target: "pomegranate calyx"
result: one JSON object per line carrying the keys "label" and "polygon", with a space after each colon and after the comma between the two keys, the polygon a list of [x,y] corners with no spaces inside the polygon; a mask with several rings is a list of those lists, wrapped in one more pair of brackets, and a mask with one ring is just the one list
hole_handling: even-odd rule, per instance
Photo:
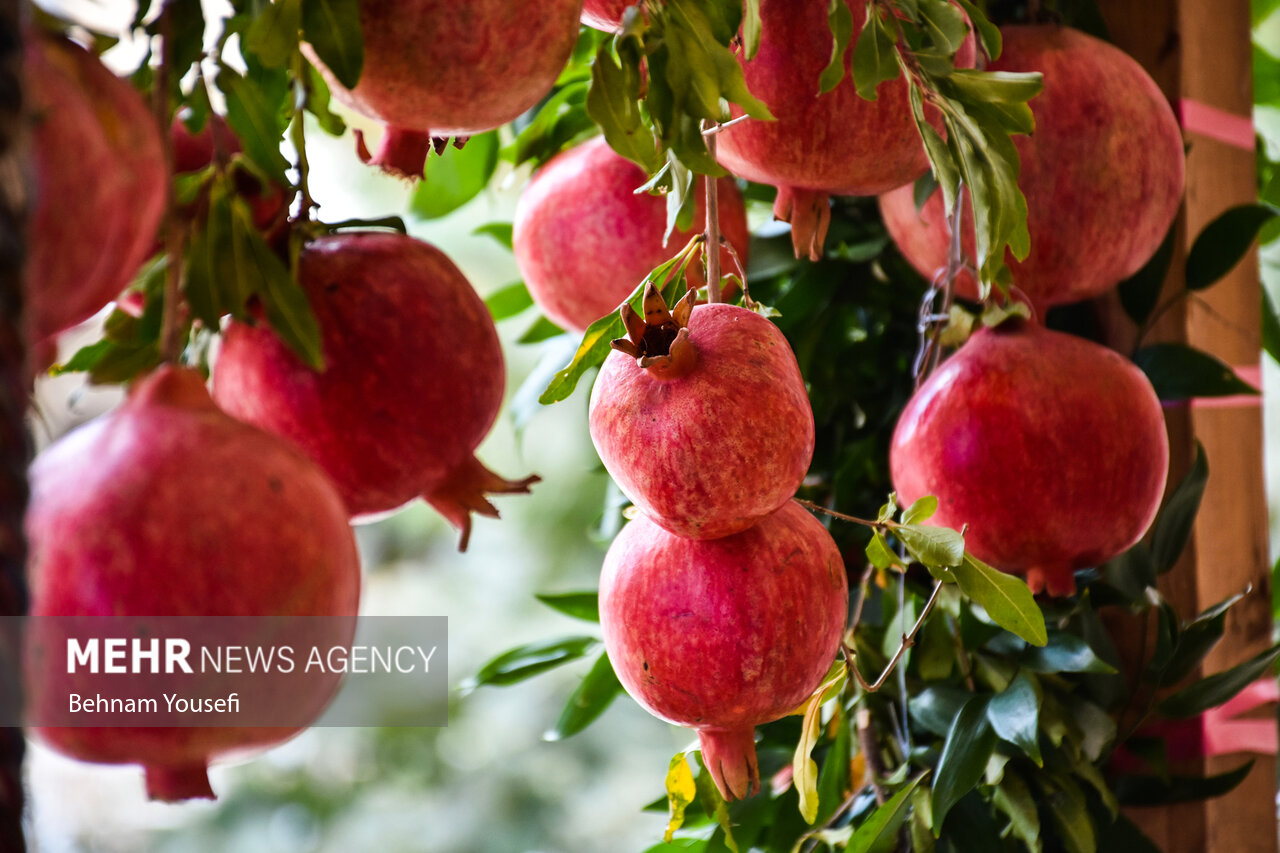
{"label": "pomegranate calyx", "polygon": [[520,480],[508,480],[488,469],[473,454],[447,474],[442,481],[422,497],[460,532],[458,551],[465,552],[469,543],[472,513],[492,518],[499,518],[499,511],[488,499],[488,494],[527,494],[533,484],[541,481],[539,475],[532,475]]}
{"label": "pomegranate calyx", "polygon": [[759,772],[754,737],[754,726],[740,729],[703,729],[699,731],[699,740],[704,764],[725,800],[744,799],[760,792]]}
{"label": "pomegranate calyx", "polygon": [[696,300],[696,291],[691,289],[670,311],[661,294],[652,283],[647,283],[643,298],[644,317],[637,314],[628,302],[622,305],[619,312],[627,331],[628,337],[611,341],[612,348],[635,358],[639,366],[660,378],[675,378],[687,374],[695,365],[697,358],[696,350],[691,341],[687,327]]}
{"label": "pomegranate calyx", "polygon": [[812,262],[821,260],[826,237],[830,223],[831,213],[828,193],[791,187],[779,187],[773,211],[775,219],[791,223],[793,248],[797,258],[808,257]]}
{"label": "pomegranate calyx", "polygon": [[384,172],[409,181],[415,181],[423,178],[427,156],[431,150],[441,151],[449,140],[432,137],[429,132],[411,130],[388,125],[376,153],[371,155],[361,130],[355,129],[357,154],[362,163],[380,167]]}
{"label": "pomegranate calyx", "polygon": [[193,799],[216,799],[208,778],[207,767],[203,762],[180,766],[166,766],[148,765],[144,768],[146,791],[149,799],[170,802]]}

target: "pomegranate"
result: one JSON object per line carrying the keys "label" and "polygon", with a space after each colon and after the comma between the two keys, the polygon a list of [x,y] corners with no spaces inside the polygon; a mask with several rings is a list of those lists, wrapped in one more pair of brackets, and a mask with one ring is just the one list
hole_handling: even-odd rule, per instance
{"label": "pomegranate", "polygon": [[140,95],[127,83],[114,76],[92,53],[65,39],[32,32],[24,39],[24,74],[32,134],[30,142],[33,200],[26,273],[28,341],[38,342],[89,318],[113,299],[131,281],[150,251],[164,211],[166,178],[159,130]]}
{"label": "pomegranate", "polygon": [[333,478],[351,516],[361,516],[393,510],[421,494],[461,532],[461,549],[465,549],[471,527],[470,512],[497,517],[485,492],[526,492],[536,477],[514,482],[502,479],[484,467],[473,454],[498,415],[504,388],[504,362],[497,334],[486,307],[459,270],[435,247],[397,233],[339,233],[312,242],[300,256],[298,277],[321,326],[325,371],[314,372],[268,329],[234,322],[228,326],[213,374],[214,397],[230,414],[296,442]]}
{"label": "pomegranate", "polygon": [[[1027,202],[1031,251],[1024,262],[1008,257],[1014,283],[1041,309],[1097,296],[1139,270],[1159,247],[1179,207],[1184,181],[1184,150],[1179,126],[1163,94],[1138,63],[1114,46],[1076,30],[1057,26],[1016,26],[1004,28],[1004,50],[992,71],[1041,71],[1044,75],[1044,91],[1029,103],[1037,123],[1034,135],[1013,137],[1021,163],[1019,183]],[[917,212],[909,185],[881,196],[880,205],[888,230],[906,258],[927,278],[946,265],[949,232],[939,191]],[[972,219],[967,207],[962,211],[964,251],[973,258]],[[966,271],[957,279],[958,293],[971,299],[978,295],[973,277]]]}
{"label": "pomegranate", "polygon": [[930,523],[957,529],[967,524],[966,548],[1000,569],[1024,575],[1034,591],[1066,596],[1075,590],[1073,570],[1100,564],[1135,544],[1149,528],[1159,506],[1168,470],[1168,443],[1160,404],[1146,376],[1114,350],[1016,318],[992,329],[981,329],[916,392],[901,415],[892,440],[890,459],[893,482],[905,505],[927,494],[937,495],[940,507]]}
{"label": "pomegranate", "polygon": [[[356,546],[339,496],[321,470],[289,444],[227,416],[214,405],[198,372],[165,366],[136,384],[123,406],[68,435],[39,456],[31,469],[32,498],[25,528],[31,541],[32,623],[63,618],[124,620],[126,631],[155,635],[153,618],[181,617],[325,616],[325,639],[348,646],[354,634],[360,579]],[[190,727],[47,727],[36,730],[55,749],[84,761],[140,764],[144,767],[149,796],[165,800],[213,796],[206,773],[207,763],[220,755],[268,746],[292,736],[299,728],[254,726]],[[36,720],[65,707],[77,676],[28,660],[31,712]],[[290,698],[291,707],[317,717],[337,686],[337,676],[307,678]],[[269,646],[271,636],[253,638]]]}
{"label": "pomegranate", "polygon": [[367,0],[359,5],[365,57],[362,74],[354,90],[345,88],[305,44],[304,48],[339,100],[355,110],[387,125],[380,150],[370,159],[360,142],[362,157],[392,173],[412,179],[421,178],[432,137],[466,136],[499,127],[534,106],[551,88],[569,58],[577,38],[582,0],[540,0],[534,3],[511,0],[472,0],[466,3],[443,3],[436,0]]}
{"label": "pomegranate", "polygon": [[[820,76],[832,53],[832,39],[825,0],[760,0],[761,39],[757,55],[741,64],[749,90],[767,105],[777,121],[746,120],[719,134],[717,159],[737,175],[779,187],[774,216],[791,222],[796,255],[819,259],[830,217],[828,195],[873,195],[908,183],[925,173],[929,165],[911,114],[908,84],[903,77],[879,84],[874,102],[858,96],[851,68],[853,49],[845,52],[846,75],[833,91],[820,95]],[[860,32],[866,15],[866,0],[846,0],[853,17],[855,33]],[[976,55],[971,35],[956,56],[956,65],[971,66]],[[938,114],[930,107],[930,120],[938,124]]]}
{"label": "pomegranate", "polygon": [[[515,215],[513,241],[515,257],[531,295],[545,315],[563,327],[580,331],[616,308],[651,270],[675,255],[705,223],[705,211],[700,182],[694,186],[699,196],[692,232],[674,232],[664,247],[667,213],[664,199],[634,191],[648,179],[642,169],[613,151],[601,136],[555,157],[533,179],[520,198]],[[725,178],[717,182],[721,231],[745,266],[749,240],[745,208],[733,180]],[[721,251],[722,268],[735,270],[729,250]],[[703,282],[700,265],[694,272],[697,284]]]}
{"label": "pomegranate", "polygon": [[814,419],[798,364],[785,337],[771,322],[747,309],[720,303],[691,307],[693,290],[670,312],[651,284],[645,294],[643,319],[627,306],[621,310],[631,339],[616,341],[598,376],[590,399],[589,432],[603,463],[626,496],[658,524],[679,536],[712,539],[743,531],[783,505],[794,495],[811,462],[814,445]]}
{"label": "pomegranate", "polygon": [[600,586],[600,614],[606,651],[617,675],[631,697],[657,717],[698,731],[704,763],[726,799],[743,798],[760,790],[753,727],[779,718],[794,710],[817,688],[837,652],[848,614],[847,578],[839,550],[822,524],[791,500],[754,526],[735,535],[714,540],[693,540],[675,536],[643,516],[623,527],[605,557]]}
{"label": "pomegranate", "polygon": [[581,15],[581,22],[590,27],[608,32],[616,31],[620,25],[627,6],[636,5],[640,0],[585,0]]}

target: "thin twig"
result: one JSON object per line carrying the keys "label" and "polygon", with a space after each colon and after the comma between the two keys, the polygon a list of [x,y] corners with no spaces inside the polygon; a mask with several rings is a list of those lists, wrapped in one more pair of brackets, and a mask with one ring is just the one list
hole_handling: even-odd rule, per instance
{"label": "thin twig", "polygon": [[294,58],[294,84],[298,89],[295,100],[295,107],[292,125],[290,129],[290,138],[296,153],[297,160],[296,165],[298,175],[297,190],[299,205],[297,216],[298,221],[309,223],[315,204],[309,190],[310,165],[306,150],[305,129],[305,103],[309,93],[309,86],[303,65],[306,61],[299,52]]}
{"label": "thin twig", "polygon": [[[704,176],[706,199],[705,217],[706,223],[706,280],[708,291],[708,301],[712,303],[722,302],[721,281],[719,205],[718,200],[718,180],[713,176]],[[713,134],[704,136],[709,157],[714,161],[716,154],[716,136]],[[703,130],[705,131],[710,123],[704,121]]]}
{"label": "thin twig", "polygon": [[876,529],[881,529],[889,526],[875,521],[868,520],[829,509],[821,505],[805,499],[795,498],[796,502],[809,509],[841,520],[866,526]]}
{"label": "thin twig", "polygon": [[707,139],[709,148],[711,137],[750,118],[748,115],[742,115],[725,122],[715,123],[711,123],[710,126],[704,126],[701,132],[703,136]]}
{"label": "thin twig", "polygon": [[865,707],[859,707],[855,712],[855,725],[860,749],[863,755],[868,782],[871,786],[878,805],[882,805],[887,798],[879,780],[887,775],[879,750],[879,741],[874,728],[870,710]]}
{"label": "thin twig", "polygon": [[938,581],[924,607],[909,633],[903,636],[899,647],[876,681],[869,683],[863,678],[856,665],[856,651],[846,648],[846,667],[866,693],[873,693],[879,690],[907,650],[913,646],[915,638],[939,597],[944,584]]}
{"label": "thin twig", "polygon": [[[166,363],[177,364],[181,358],[182,343],[179,338],[180,312],[180,282],[182,243],[182,235],[176,220],[176,201],[173,181],[167,177],[165,183],[164,239],[166,264],[162,321],[159,345],[160,355]],[[170,78],[173,66],[173,21],[172,4],[167,1],[161,10],[158,25],[161,40],[160,63],[154,80],[153,107],[161,138],[165,176],[172,176],[174,167],[174,157],[170,127]]]}

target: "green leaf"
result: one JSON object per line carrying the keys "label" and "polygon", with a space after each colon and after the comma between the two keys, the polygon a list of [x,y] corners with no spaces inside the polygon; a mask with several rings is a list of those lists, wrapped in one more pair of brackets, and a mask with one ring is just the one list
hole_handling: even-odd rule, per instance
{"label": "green leaf", "polygon": [[992,804],[1010,818],[1010,830],[1014,836],[1023,842],[1029,850],[1039,852],[1043,846],[1040,838],[1041,826],[1036,801],[1026,783],[1020,776],[1007,768],[1002,778],[992,795]]}
{"label": "green leaf", "polygon": [[1074,634],[1056,630],[1047,634],[1040,644],[1041,648],[1031,648],[1026,650],[1019,659],[1020,664],[1034,671],[1045,673],[1076,672],[1104,674],[1116,674],[1115,668],[1097,656],[1082,638]]}
{"label": "green leaf", "polygon": [[932,829],[935,838],[940,837],[942,826],[950,809],[982,779],[985,768],[996,744],[996,735],[987,718],[987,697],[974,696],[961,708],[948,732],[938,764],[933,784],[932,803],[933,820]]}
{"label": "green leaf", "polygon": [[591,81],[586,101],[587,112],[600,127],[609,145],[614,151],[640,165],[647,173],[651,173],[661,164],[652,135],[644,124],[637,101],[640,91],[639,57],[625,54],[621,63],[615,60],[608,42],[601,44],[592,67]]}
{"label": "green leaf", "polygon": [[312,113],[321,129],[333,136],[340,136],[346,131],[346,122],[330,109],[331,93],[327,83],[315,67],[308,63],[305,69],[305,90],[306,96],[304,104],[306,111]]}
{"label": "green leaf", "polygon": [[1174,491],[1170,494],[1153,523],[1150,548],[1153,564],[1157,572],[1162,574],[1173,568],[1184,550],[1194,527],[1194,523],[1203,495],[1209,474],[1206,455],[1203,447],[1197,440],[1195,461],[1185,477]]}
{"label": "green leaf", "polygon": [[364,50],[358,0],[303,0],[302,19],[302,28],[305,39],[311,44],[319,58],[346,88],[353,89],[359,81],[364,65]]}
{"label": "green leaf", "polygon": [[[819,80],[819,92],[824,94],[833,90],[844,77],[845,69],[844,59],[853,30],[853,17],[848,4],[842,0],[828,0],[828,21],[833,39],[832,55],[828,64],[821,73]],[[860,47],[873,19],[879,19],[873,7],[869,7],[863,31],[858,42]],[[897,74],[897,64],[890,55],[890,62],[893,62],[893,75]],[[871,50],[878,50],[880,45],[872,45]],[[855,70],[855,78],[859,77],[859,72]],[[874,99],[874,87],[870,99]],[[892,52],[892,43],[889,50]]]}
{"label": "green leaf", "polygon": [[940,737],[945,737],[960,710],[973,694],[962,689],[945,685],[929,685],[908,700],[908,705],[911,716],[928,731]]}
{"label": "green leaf", "polygon": [[599,639],[591,636],[574,636],[534,642],[513,648],[492,659],[482,666],[475,676],[462,684],[463,693],[467,693],[482,685],[503,686],[514,684],[571,661],[578,659],[595,650],[599,644]]}
{"label": "green leaf", "polygon": [[559,741],[578,733],[597,719],[623,690],[606,654],[601,653],[582,682],[569,698],[555,726],[542,736],[549,741]]}
{"label": "green leaf", "polygon": [[598,592],[594,591],[551,594],[536,594],[535,598],[549,607],[568,616],[590,622],[598,623],[600,619],[599,615]]}
{"label": "green leaf", "polygon": [[278,337],[309,366],[317,370],[323,370],[324,360],[319,326],[305,293],[284,263],[266,244],[253,219],[253,213],[242,197],[232,198],[232,240],[239,281],[244,283],[245,292],[259,296],[269,324]]}
{"label": "green leaf", "polygon": [[1004,690],[992,697],[987,709],[987,716],[997,736],[1019,747],[1039,766],[1043,766],[1038,739],[1039,727],[1040,694],[1028,676],[1020,673]]}
{"label": "green leaf", "polygon": [[[880,83],[895,79],[900,71],[897,58],[895,37],[881,18],[877,7],[868,4],[864,26],[855,44],[852,62],[852,74],[858,95],[867,100],[877,100],[876,90]],[[823,92],[832,90],[844,74],[843,46],[837,38],[836,48],[840,51],[832,57],[832,61],[820,78]],[[837,33],[837,6],[848,14],[847,4],[840,0],[831,0],[832,33]],[[847,23],[839,22],[842,26],[852,29],[851,16]],[[846,42],[849,36],[845,33],[844,38]]]}
{"label": "green leaf", "polygon": [[1173,401],[1199,397],[1229,396],[1238,394],[1255,395],[1258,391],[1235,374],[1230,367],[1212,355],[1180,343],[1157,343],[1138,350],[1132,359],[1145,372],[1161,401]]}
{"label": "green leaf", "polygon": [[969,34],[969,28],[962,11],[949,2],[937,2],[937,0],[920,0],[918,7],[919,17],[925,33],[934,46],[947,54],[955,54]]}
{"label": "green leaf", "polygon": [[974,27],[981,41],[983,49],[991,60],[997,59],[1002,51],[1002,37],[1000,31],[971,0],[958,0]]}
{"label": "green leaf", "polygon": [[864,551],[871,563],[879,569],[885,570],[899,563],[897,556],[889,547],[882,533],[875,530]]}
{"label": "green leaf", "polygon": [[410,211],[419,218],[429,220],[447,215],[470,201],[486,187],[496,168],[498,160],[498,133],[491,131],[470,138],[460,150],[454,145],[447,146],[442,153],[427,159],[424,173],[426,178],[418,184],[410,202]]}
{"label": "green leaf", "polygon": [[1122,306],[1129,317],[1138,325],[1145,323],[1156,306],[1171,264],[1177,233],[1176,224],[1171,226],[1167,235],[1155,253],[1139,271],[1118,285],[1118,292]]}
{"label": "green leaf", "polygon": [[911,525],[927,521],[936,513],[938,506],[937,496],[927,495],[916,501],[902,513],[901,522],[905,525]]}
{"label": "green leaf", "polygon": [[1195,239],[1186,259],[1186,288],[1193,291],[1206,288],[1225,276],[1246,254],[1261,228],[1280,214],[1280,210],[1266,204],[1250,204],[1234,207],[1221,214],[1206,226]]}
{"label": "green leaf", "polygon": [[927,774],[923,773],[917,776],[871,813],[858,827],[853,834],[846,849],[846,853],[870,853],[882,839],[890,836],[891,828],[896,825],[910,798]]}
{"label": "green leaf", "polygon": [[749,60],[754,57],[759,47],[761,36],[761,29],[760,0],[745,0],[742,27],[743,53],[745,59]]}
{"label": "green leaf", "polygon": [[509,250],[513,248],[513,224],[508,222],[493,222],[478,226],[471,232],[475,235],[486,235],[491,237]]}
{"label": "green leaf", "polygon": [[1108,825],[1104,823],[1098,826],[1098,853],[1161,853],[1160,849],[1132,821],[1122,814]]}
{"label": "green leaf", "polygon": [[1040,785],[1050,814],[1058,828],[1057,836],[1068,853],[1096,853],[1096,838],[1083,791],[1070,777],[1060,774],[1054,774],[1050,777],[1038,777],[1034,780]]}
{"label": "green leaf", "polygon": [[1255,762],[1251,760],[1237,769],[1213,776],[1172,776],[1167,778],[1152,776],[1121,776],[1115,780],[1114,787],[1117,798],[1123,806],[1156,806],[1204,800],[1223,795],[1238,786],[1248,776]]}
{"label": "green leaf", "polygon": [[1267,672],[1280,654],[1280,644],[1269,648],[1253,658],[1227,670],[1200,680],[1161,701],[1158,706],[1159,712],[1167,717],[1182,718],[1194,716],[1224,703]]}
{"label": "green leaf", "polygon": [[216,78],[217,86],[225,96],[227,104],[227,120],[240,139],[245,155],[273,182],[282,186],[290,185],[286,174],[290,164],[279,151],[284,127],[279,120],[276,105],[268,103],[259,87],[230,68],[222,66]]}
{"label": "green leaf", "polygon": [[266,68],[285,68],[298,48],[302,15],[302,0],[276,0],[265,5],[262,10],[251,22],[245,34],[245,46]]}
{"label": "green leaf", "polygon": [[963,560],[952,570],[963,594],[983,607],[994,622],[1032,644],[1038,646],[1043,646],[1049,641],[1043,614],[1026,584],[1019,578],[1000,572],[970,554],[966,553]]}
{"label": "green leaf", "polygon": [[533,300],[523,282],[516,282],[498,289],[489,295],[485,300],[491,316],[496,322],[518,315],[533,305]]}
{"label": "green leaf", "polygon": [[910,524],[900,524],[892,528],[892,532],[903,544],[914,559],[929,568],[949,568],[957,566],[966,558],[963,537],[956,531],[947,528]]}
{"label": "green leaf", "polygon": [[564,330],[545,317],[541,316],[518,338],[517,343],[524,345],[538,343],[565,334]]}

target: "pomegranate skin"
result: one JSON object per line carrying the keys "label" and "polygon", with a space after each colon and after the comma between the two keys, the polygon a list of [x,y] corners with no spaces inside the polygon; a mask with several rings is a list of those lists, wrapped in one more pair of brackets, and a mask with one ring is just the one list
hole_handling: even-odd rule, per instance
{"label": "pomegranate skin", "polygon": [[847,578],[840,553],[824,526],[792,500],[743,533],[715,540],[691,540],[673,535],[642,516],[624,526],[605,557],[600,586],[601,627],[610,662],[629,695],[657,717],[698,731],[707,769],[726,798],[742,798],[760,789],[752,731],[756,725],[780,718],[794,710],[817,688],[837,652],[848,614]]}
{"label": "pomegranate skin", "polygon": [[354,89],[347,89],[322,65],[309,46],[303,46],[337,98],[352,109],[388,125],[383,151],[372,161],[401,176],[421,177],[427,148],[422,144],[409,144],[412,138],[466,136],[504,125],[535,105],[550,89],[569,58],[578,35],[582,0],[540,0],[536,3],[513,0],[471,0],[465,4],[439,0],[365,0],[359,4],[365,59],[361,77]]}
{"label": "pomegranate skin", "polygon": [[27,339],[35,343],[84,321],[105,306],[127,286],[149,254],[163,214],[166,179],[160,133],[143,99],[128,83],[114,76],[94,55],[70,41],[32,32],[25,40],[23,68],[31,127],[31,171],[33,202],[26,271]]}
{"label": "pomegranate skin", "polygon": [[[662,198],[634,191],[648,179],[641,167],[615,153],[600,136],[553,158],[530,182],[518,201],[513,224],[513,247],[516,260],[531,296],[545,315],[564,328],[581,331],[596,320],[614,311],[650,271],[676,254],[705,224],[705,203],[700,182],[697,186],[698,201],[691,230],[674,232],[665,246],[666,202]],[[717,181],[721,231],[745,266],[748,255],[749,236],[745,207],[733,180],[726,178]],[[736,269],[728,249],[721,251],[722,268],[728,272]],[[701,283],[701,264],[696,265],[695,279]]]}
{"label": "pomegranate skin", "polygon": [[[233,419],[216,409],[197,372],[164,366],[136,385],[123,406],[62,438],[39,456],[31,469],[32,498],[25,526],[31,545],[32,616],[117,618],[243,616],[333,616],[330,639],[336,644],[351,644],[361,582],[355,543],[340,500],[329,480],[313,463],[285,442]],[[211,796],[205,765],[218,755],[262,748],[289,738],[300,729],[284,727],[45,727],[35,729],[41,738],[62,753],[90,762],[143,764],[151,797],[169,800]],[[71,677],[43,667],[28,676],[32,709],[65,704]],[[295,705],[318,715],[338,685],[337,675],[328,680],[308,680]]]}
{"label": "pomegranate skin", "polygon": [[[1158,248],[1178,210],[1184,185],[1185,158],[1179,125],[1163,94],[1138,63],[1114,46],[1073,29],[1054,26],[1015,26],[1004,28],[1004,52],[990,71],[1043,71],[1045,88],[1030,104],[1036,123],[1035,135],[1012,137],[1021,162],[1019,184],[1027,200],[1031,252],[1023,262],[1006,255],[1015,285],[1041,309],[1098,296],[1139,270]],[[940,192],[935,192],[917,213],[911,187],[903,187],[881,196],[880,208],[888,230],[905,257],[923,275],[930,278],[947,263],[948,231]],[[963,244],[967,257],[974,257],[972,216],[966,205],[962,212]],[[957,278],[958,294],[976,299],[976,282],[967,271]]]}
{"label": "pomegranate skin", "polygon": [[581,22],[587,26],[607,32],[617,31],[627,6],[636,5],[639,0],[585,0],[581,15]]}
{"label": "pomegranate skin", "polygon": [[608,356],[592,390],[589,417],[590,434],[602,461],[623,492],[656,523],[681,537],[714,538],[740,532],[786,503],[794,495],[813,457],[814,419],[796,359],[785,337],[771,322],[744,308],[720,303],[695,306],[688,324],[689,340],[696,354],[696,364],[686,374],[664,378],[658,371],[639,367],[636,359],[615,351]]}
{"label": "pomegranate skin", "polygon": [[1130,547],[1145,534],[1159,507],[1168,471],[1168,442],[1160,404],[1146,376],[1124,357],[1095,343],[1018,320],[980,331],[938,369],[910,400],[895,429],[890,452],[891,475],[904,505],[926,495],[937,495],[940,507],[929,523],[958,529],[967,523],[966,547],[978,557],[1002,570],[1025,575],[1032,589],[1062,596],[1074,592],[1073,570],[1100,564]]}
{"label": "pomegranate skin", "polygon": [[318,373],[305,364],[266,327],[230,323],[213,374],[214,398],[232,415],[297,443],[331,476],[353,517],[390,511],[422,494],[463,533],[463,548],[470,525],[469,511],[497,515],[482,495],[486,491],[525,491],[532,480],[510,483],[487,471],[472,455],[498,416],[505,383],[504,361],[495,327],[483,302],[453,263],[435,247],[397,233],[346,233],[324,237],[307,246],[299,260],[299,280],[320,323],[326,368]]}
{"label": "pomegranate skin", "polygon": [[[825,0],[760,0],[761,40],[756,56],[741,63],[749,91],[766,104],[778,121],[746,120],[719,134],[717,157],[729,170],[752,181],[843,195],[874,195],[912,181],[928,170],[928,160],[911,116],[908,85],[903,77],[879,84],[876,101],[863,100],[857,93],[851,70],[852,50],[846,51],[846,75],[833,91],[820,95],[820,76],[831,55],[832,41]],[[856,34],[861,31],[866,13],[866,0],[848,0]],[[957,55],[957,65],[971,66],[975,48],[970,37]]]}

